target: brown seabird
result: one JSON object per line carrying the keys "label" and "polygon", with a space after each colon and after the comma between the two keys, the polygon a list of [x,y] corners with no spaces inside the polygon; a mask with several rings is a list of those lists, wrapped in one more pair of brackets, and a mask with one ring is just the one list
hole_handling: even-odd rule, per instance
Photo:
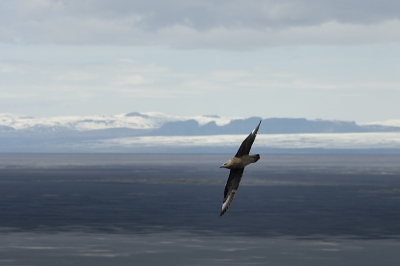
{"label": "brown seabird", "polygon": [[224,193],[224,197],[223,201],[222,208],[220,215],[221,216],[226,212],[232,201],[241,180],[245,167],[251,163],[257,162],[260,158],[260,154],[253,155],[249,155],[249,153],[261,123],[261,120],[258,125],[248,136],[242,143],[237,152],[235,156],[222,165],[220,168],[225,168],[230,169],[230,174],[225,186]]}

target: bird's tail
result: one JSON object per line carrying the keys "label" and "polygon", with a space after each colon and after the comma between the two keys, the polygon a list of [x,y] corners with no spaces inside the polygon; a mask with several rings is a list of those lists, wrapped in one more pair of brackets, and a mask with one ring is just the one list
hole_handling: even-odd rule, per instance
{"label": "bird's tail", "polygon": [[254,154],[256,155],[251,155],[252,159],[253,157],[254,163],[258,161],[260,159],[260,155],[258,154]]}

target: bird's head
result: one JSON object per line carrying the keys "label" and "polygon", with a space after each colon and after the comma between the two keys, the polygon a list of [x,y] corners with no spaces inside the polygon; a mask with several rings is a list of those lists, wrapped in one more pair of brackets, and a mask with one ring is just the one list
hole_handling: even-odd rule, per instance
{"label": "bird's head", "polygon": [[229,168],[230,166],[230,160],[224,163],[224,164],[219,167],[221,168]]}

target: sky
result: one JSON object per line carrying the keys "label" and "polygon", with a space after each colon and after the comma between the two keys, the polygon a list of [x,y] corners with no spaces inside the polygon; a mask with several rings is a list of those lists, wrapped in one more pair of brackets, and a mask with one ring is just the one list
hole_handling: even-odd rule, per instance
{"label": "sky", "polygon": [[12,113],[40,117],[128,113],[133,112],[162,112],[175,115],[213,115],[243,117],[291,117],[368,122],[400,118],[400,1],[386,0],[377,1],[367,0],[220,0],[166,0],[160,1],[106,0],[1,0],[0,5],[0,113]]}

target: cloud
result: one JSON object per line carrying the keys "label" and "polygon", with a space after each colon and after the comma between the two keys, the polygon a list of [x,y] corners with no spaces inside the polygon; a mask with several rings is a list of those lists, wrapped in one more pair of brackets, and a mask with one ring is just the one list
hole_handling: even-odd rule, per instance
{"label": "cloud", "polygon": [[[258,148],[305,148],[342,149],[396,149],[400,147],[400,135],[398,132],[386,133],[343,133],[339,134],[335,133],[331,134],[270,134],[272,135],[259,134],[256,141]],[[236,147],[247,135],[216,135],[214,136],[170,136],[166,137],[162,136],[121,138],[107,140],[93,141],[87,142],[87,144],[99,147],[153,147],[157,146],[192,147]]]}
{"label": "cloud", "polygon": [[118,60],[116,61],[97,63],[45,63],[18,61],[3,61],[0,65],[0,71],[3,72],[3,83],[0,87],[5,90],[10,89],[17,90],[19,89],[28,90],[34,87],[36,92],[42,92],[51,91],[56,88],[58,92],[75,90],[77,92],[84,88],[86,92],[108,90],[113,87],[113,91],[123,90],[136,85],[142,85],[151,84],[157,82],[154,78],[160,78],[170,72],[168,69],[154,64],[138,62],[130,60]]}
{"label": "cloud", "polygon": [[205,48],[210,49],[229,49],[242,50],[284,45],[346,45],[383,42],[400,42],[400,2],[387,0],[378,2],[370,0],[327,1],[307,0],[298,1],[290,0],[267,0],[195,1],[173,0],[158,1],[154,0],[138,1],[118,0],[114,1],[96,0],[63,1],[59,0],[30,0],[25,1],[2,1],[0,11],[0,42],[16,42],[40,44],[54,43],[72,45],[155,45],[189,49]]}
{"label": "cloud", "polygon": [[156,98],[160,99],[203,96],[211,93],[217,97],[223,97],[227,91],[240,94],[243,90],[250,91],[302,90],[347,90],[360,89],[399,90],[400,86],[399,80],[382,80],[375,77],[365,78],[364,80],[342,77],[332,80],[322,77],[314,77],[311,70],[305,74],[294,70],[283,72],[278,69],[270,68],[249,68],[245,70],[238,68],[233,68],[226,70],[219,68],[211,68],[206,71],[198,72],[191,70],[180,70],[161,64],[143,62],[127,59],[120,59],[101,62],[82,63],[54,62],[35,62],[11,60],[7,61],[0,61],[0,72],[2,76],[0,91],[4,101],[8,101],[47,100],[51,102],[77,98],[84,99],[91,99],[97,97],[109,98],[111,95],[126,98]]}

